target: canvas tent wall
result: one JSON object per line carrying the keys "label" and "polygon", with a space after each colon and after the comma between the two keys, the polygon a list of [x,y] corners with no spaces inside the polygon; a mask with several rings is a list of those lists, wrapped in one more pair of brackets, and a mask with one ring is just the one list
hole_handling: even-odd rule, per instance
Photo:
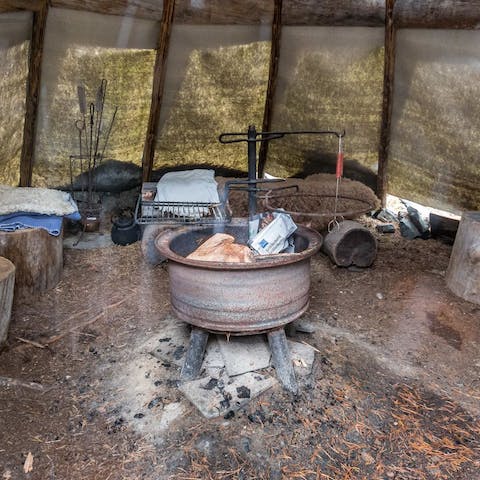
{"label": "canvas tent wall", "polygon": [[[40,105],[36,112],[37,132],[33,147],[33,184],[53,185],[65,180],[64,159],[75,149],[75,123],[67,118],[75,109],[75,83],[82,81],[92,86],[104,74],[109,77],[113,101],[119,104],[125,121],[112,138],[112,155],[120,160],[142,164],[142,146],[153,139],[152,159],[143,159],[143,163],[154,167],[206,161],[244,171],[247,157],[240,149],[228,151],[217,143],[219,131],[245,129],[252,122],[260,126],[272,73],[270,51],[274,9],[281,5],[278,75],[273,99],[272,128],[347,128],[345,147],[347,161],[356,162],[370,179],[377,174],[376,152],[383,134],[382,111],[384,27],[386,7],[391,7],[396,39],[394,92],[387,169],[390,181],[389,191],[407,198],[454,211],[480,208],[476,186],[479,182],[479,111],[472,99],[478,98],[478,31],[473,31],[480,22],[480,2],[390,0],[369,2],[259,1],[236,2],[169,0],[164,3],[175,8],[168,36],[162,12],[163,2],[114,0],[107,2],[83,2],[76,0],[52,0],[48,6],[40,89]],[[25,65],[32,14],[28,12],[1,13],[0,69],[9,70],[8,87],[0,91],[10,99],[18,98],[26,83]],[[335,144],[298,139],[270,145],[265,170],[284,175],[300,173],[310,161],[328,170]],[[18,183],[19,140],[22,130],[22,105],[9,106],[0,104],[0,133],[3,149],[0,158],[0,181],[13,185]],[[152,134],[147,124],[152,93],[155,49],[168,55],[164,64],[165,86],[157,112],[158,126]],[[24,45],[23,61],[15,62],[19,70],[13,74],[6,52],[20,44]],[[27,2],[37,13],[44,5],[43,0]],[[26,3],[18,0],[8,4],[25,8]],[[128,58],[128,69],[119,58]],[[16,133],[8,134],[7,123]],[[24,156],[22,166],[32,160]],[[161,41],[169,43],[162,51]]]}
{"label": "canvas tent wall", "polygon": [[28,67],[28,57],[29,43],[32,25],[32,14],[28,12],[14,12],[0,15],[0,160],[0,182],[12,185],[18,184],[20,172],[20,156],[22,144],[22,137],[25,113],[25,95]]}

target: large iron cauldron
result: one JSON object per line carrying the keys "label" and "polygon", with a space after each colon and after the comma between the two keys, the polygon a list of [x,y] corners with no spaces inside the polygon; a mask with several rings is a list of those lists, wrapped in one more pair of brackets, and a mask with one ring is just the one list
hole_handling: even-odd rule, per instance
{"label": "large iron cauldron", "polygon": [[256,257],[255,263],[233,263],[192,260],[185,258],[205,240],[218,231],[234,236],[237,243],[246,244],[248,233],[246,223],[237,221],[222,227],[206,227],[200,228],[184,227],[163,232],[156,238],[156,246],[161,255],[169,259],[169,271],[172,308],[179,319],[203,329],[215,332],[227,332],[238,335],[264,332],[284,326],[301,316],[309,306],[310,271],[310,259],[321,247],[323,237],[315,231],[300,225],[294,235],[295,245],[295,253]]}

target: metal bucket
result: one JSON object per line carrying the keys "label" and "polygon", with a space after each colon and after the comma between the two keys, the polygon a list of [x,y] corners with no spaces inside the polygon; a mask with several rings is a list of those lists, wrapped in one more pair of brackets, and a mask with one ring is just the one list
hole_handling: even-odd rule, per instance
{"label": "metal bucket", "polygon": [[310,258],[321,248],[322,236],[315,231],[300,225],[294,235],[295,245],[295,253],[256,257],[256,261],[252,263],[232,263],[192,260],[184,258],[194,250],[205,240],[215,233],[222,232],[234,236],[237,243],[247,243],[248,230],[245,222],[233,223],[224,226],[197,228],[185,227],[160,233],[155,242],[160,254],[169,259],[169,269],[171,300],[173,311],[179,319],[201,328],[215,332],[227,332],[237,335],[258,333],[281,327],[300,317],[309,306],[310,272]]}

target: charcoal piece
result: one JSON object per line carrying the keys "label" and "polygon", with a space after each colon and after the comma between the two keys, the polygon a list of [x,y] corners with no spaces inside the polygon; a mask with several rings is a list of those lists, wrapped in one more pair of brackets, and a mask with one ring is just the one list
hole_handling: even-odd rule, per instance
{"label": "charcoal piece", "polygon": [[243,449],[246,453],[249,453],[251,450],[250,439],[247,437],[243,437],[241,440],[241,445]]}
{"label": "charcoal piece", "polygon": [[138,413],[134,415],[135,420],[136,419],[140,419],[144,417],[146,415],[142,413]]}
{"label": "charcoal piece", "polygon": [[238,398],[250,398],[250,393],[251,395],[250,389],[244,386],[241,386],[236,388]]}
{"label": "charcoal piece", "polygon": [[210,379],[206,385],[201,387],[202,388],[206,390],[211,390],[217,386],[218,384],[218,379],[214,378],[210,378]]}
{"label": "charcoal piece", "polygon": [[181,359],[183,356],[185,352],[185,347],[182,345],[176,348],[173,353],[173,357],[177,360]]}
{"label": "charcoal piece", "polygon": [[224,393],[224,399],[220,401],[220,406],[222,409],[226,409],[230,407],[230,401],[232,398],[231,394],[227,393]]}
{"label": "charcoal piece", "polygon": [[380,233],[393,233],[395,232],[395,228],[393,224],[389,223],[391,224],[384,224],[378,225],[376,226],[376,230]]}
{"label": "charcoal piece", "polygon": [[224,416],[224,419],[228,419],[226,420],[233,418],[235,416],[235,412],[232,410],[228,411]]}
{"label": "charcoal piece", "polygon": [[262,409],[257,409],[256,411],[252,413],[247,415],[248,420],[252,423],[260,424],[264,424],[265,423],[267,419]]}
{"label": "charcoal piece", "polygon": [[147,406],[148,409],[151,409],[162,403],[162,398],[159,396],[158,396],[151,400]]}

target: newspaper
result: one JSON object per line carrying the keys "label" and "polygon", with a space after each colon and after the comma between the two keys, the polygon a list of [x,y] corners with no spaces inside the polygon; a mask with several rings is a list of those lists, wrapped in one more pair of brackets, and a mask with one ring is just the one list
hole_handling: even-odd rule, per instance
{"label": "newspaper", "polygon": [[250,246],[256,253],[266,255],[281,253],[286,250],[289,252],[293,252],[294,248],[291,237],[297,228],[290,215],[278,212],[274,212],[274,220],[256,234],[252,239],[250,243]]}

